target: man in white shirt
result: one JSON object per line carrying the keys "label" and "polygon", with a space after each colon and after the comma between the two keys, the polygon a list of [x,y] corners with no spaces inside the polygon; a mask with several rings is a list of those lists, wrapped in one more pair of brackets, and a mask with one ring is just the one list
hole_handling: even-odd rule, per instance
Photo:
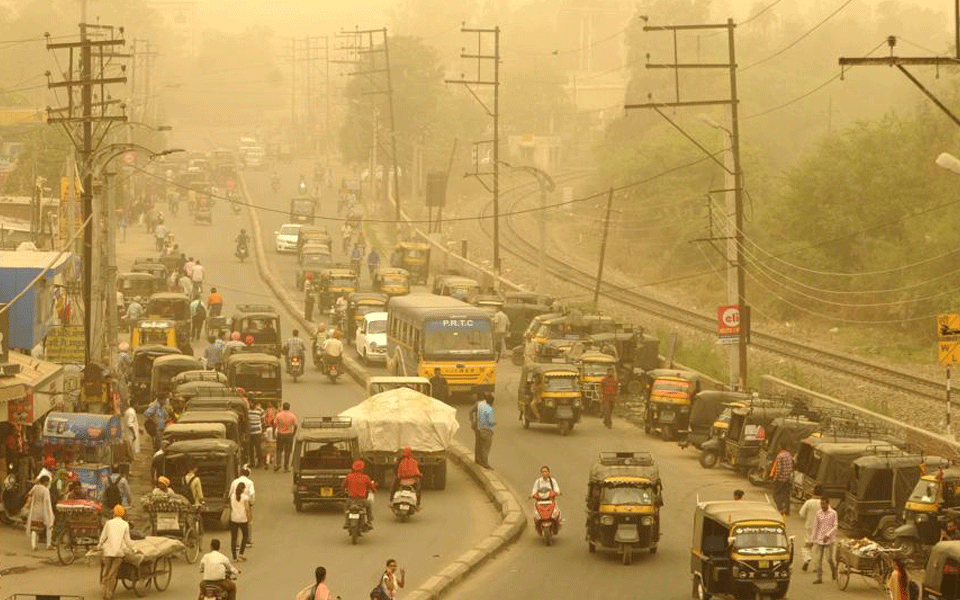
{"label": "man in white shirt", "polygon": [[211,539],[211,551],[203,556],[200,562],[200,569],[203,575],[200,585],[200,593],[202,597],[205,584],[215,584],[228,593],[227,600],[236,600],[236,584],[228,578],[228,573],[239,574],[240,570],[232,565],[228,557],[220,552],[220,539]]}
{"label": "man in white shirt", "polygon": [[252,535],[253,525],[252,514],[256,496],[254,482],[248,477],[251,473],[248,465],[243,465],[240,476],[233,480],[230,487],[229,496],[235,496],[236,488],[239,483],[245,483],[244,493],[248,494],[250,506],[250,518],[248,523],[247,546],[249,548],[253,546]]}
{"label": "man in white shirt", "polygon": [[494,333],[495,354],[498,360],[503,350],[503,346],[510,326],[510,319],[503,309],[499,308],[493,317]]}
{"label": "man in white shirt", "polygon": [[816,485],[811,498],[807,499],[801,507],[798,514],[804,521],[804,526],[805,542],[802,548],[802,553],[803,561],[802,570],[807,571],[809,567],[809,563],[812,557],[811,549],[813,542],[813,531],[816,524],[816,515],[820,508],[820,499],[823,495],[823,490],[820,485]]}
{"label": "man in white shirt", "polygon": [[134,462],[140,451],[139,423],[136,411],[130,404],[124,411],[124,429],[125,437],[129,440],[131,452],[130,462]]}
{"label": "man in white shirt", "polygon": [[195,263],[191,275],[191,279],[193,283],[194,293],[198,297],[202,292],[205,270],[198,259]]}
{"label": "man in white shirt", "polygon": [[114,517],[106,522],[102,529],[97,548],[102,551],[102,561],[101,580],[102,592],[104,600],[112,600],[115,591],[119,569],[125,554],[135,552],[131,541],[129,525],[124,519],[125,511],[122,505],[116,505],[113,509]]}

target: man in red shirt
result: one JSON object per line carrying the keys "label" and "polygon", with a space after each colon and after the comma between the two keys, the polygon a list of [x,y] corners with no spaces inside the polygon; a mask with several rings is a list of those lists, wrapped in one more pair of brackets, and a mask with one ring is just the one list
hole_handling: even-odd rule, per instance
{"label": "man in red shirt", "polygon": [[282,461],[284,472],[289,472],[289,461],[292,450],[294,438],[298,427],[298,423],[296,415],[289,410],[290,406],[289,402],[284,402],[281,409],[274,418],[274,422],[276,429],[277,447],[275,471],[279,471]]}
{"label": "man in red shirt", "polygon": [[413,455],[412,447],[408,446],[402,449],[402,455],[396,466],[396,476],[393,483],[391,491],[391,500],[393,495],[399,487],[401,482],[405,480],[409,481],[412,480],[417,497],[418,506],[420,502],[421,485],[420,484],[422,476],[417,459]]}
{"label": "man in red shirt", "polygon": [[352,467],[352,472],[345,476],[342,485],[351,500],[360,502],[364,505],[367,515],[367,521],[372,526],[373,518],[372,503],[368,495],[376,490],[376,485],[363,471],[365,465],[363,461],[359,459],[353,462]]}
{"label": "man in red shirt", "polygon": [[612,367],[607,369],[607,373],[600,383],[600,388],[602,408],[603,420],[604,425],[608,428],[612,428],[612,415],[613,407],[619,394],[619,382],[615,374],[615,370]]}

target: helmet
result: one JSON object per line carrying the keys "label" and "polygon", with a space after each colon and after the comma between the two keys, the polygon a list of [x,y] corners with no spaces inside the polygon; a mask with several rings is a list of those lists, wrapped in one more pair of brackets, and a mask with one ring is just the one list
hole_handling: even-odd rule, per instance
{"label": "helmet", "polygon": [[131,349],[129,343],[125,342],[121,342],[118,347],[119,352],[127,352]]}
{"label": "helmet", "polygon": [[231,333],[231,340],[240,340],[241,336],[241,334],[237,331],[235,331]]}

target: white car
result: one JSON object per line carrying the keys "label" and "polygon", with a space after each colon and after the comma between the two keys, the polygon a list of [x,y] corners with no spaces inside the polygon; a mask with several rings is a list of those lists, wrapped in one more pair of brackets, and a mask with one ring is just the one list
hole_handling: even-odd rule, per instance
{"label": "white car", "polygon": [[301,225],[299,224],[283,224],[279,231],[275,231],[275,249],[277,253],[286,252],[295,252],[297,249],[297,242]]}
{"label": "white car", "polygon": [[363,319],[358,325],[355,337],[355,347],[358,354],[365,363],[386,361],[386,349],[387,341],[386,337],[387,317],[387,312],[372,312],[365,315]]}

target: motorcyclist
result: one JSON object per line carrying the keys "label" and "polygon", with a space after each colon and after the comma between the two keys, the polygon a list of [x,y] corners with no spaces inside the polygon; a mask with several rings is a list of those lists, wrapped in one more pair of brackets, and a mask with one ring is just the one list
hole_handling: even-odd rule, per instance
{"label": "motorcyclist", "polygon": [[168,232],[166,225],[164,224],[162,215],[158,213],[157,219],[157,223],[154,229],[154,234],[156,242],[156,251],[163,251],[166,244],[166,240]]}
{"label": "motorcyclist", "polygon": [[301,195],[306,195],[308,190],[307,184],[305,178],[301,173],[299,183],[299,190]]}
{"label": "motorcyclist", "polygon": [[247,250],[249,242],[249,237],[245,230],[246,229],[241,229],[239,234],[235,237],[236,247],[236,254],[238,257],[241,253],[241,248],[245,251]]}
{"label": "motorcyclist", "polygon": [[361,246],[357,243],[352,250],[350,255],[351,267],[358,278],[360,275],[360,269],[361,263],[363,259],[363,250]]}
{"label": "motorcyclist", "polygon": [[325,323],[319,323],[312,345],[312,355],[317,358],[318,354],[318,349],[322,347],[324,343],[329,337],[329,332],[327,331],[327,327]]}
{"label": "motorcyclist", "polygon": [[341,366],[343,351],[343,343],[341,340],[342,335],[340,330],[333,331],[333,337],[326,339],[320,347],[325,365],[329,361],[333,361],[339,367]]}
{"label": "motorcyclist", "polygon": [[348,306],[348,302],[346,296],[339,296],[335,302],[334,309],[334,322],[344,324]]}
{"label": "motorcyclist", "polygon": [[124,318],[129,326],[132,327],[144,316],[144,309],[141,303],[142,299],[141,296],[135,296],[132,301],[128,304]]}
{"label": "motorcyclist", "polygon": [[200,561],[200,570],[203,576],[200,586],[200,594],[199,599],[203,600],[204,594],[204,584],[214,584],[227,592],[227,600],[236,600],[236,584],[230,580],[229,574],[238,574],[242,571],[238,568],[233,566],[228,557],[220,552],[220,539],[213,538],[210,545],[211,551],[203,556]]}
{"label": "motorcyclist", "polygon": [[375,248],[372,249],[367,258],[368,269],[371,280],[373,280],[375,274],[380,265],[380,256]]}
{"label": "motorcyclist", "polygon": [[372,503],[368,495],[376,490],[376,484],[363,471],[365,465],[363,460],[358,459],[353,462],[352,467],[352,472],[345,476],[342,482],[342,488],[346,490],[351,501],[359,502],[364,506],[367,516],[367,523],[372,526],[373,522],[373,518]]}
{"label": "motorcyclist", "polygon": [[287,339],[282,348],[282,352],[286,358],[286,367],[289,372],[290,368],[290,359],[294,356],[299,356],[302,364],[305,353],[305,346],[302,339],[299,337],[299,333],[297,329],[292,330],[292,337]]}
{"label": "motorcyclist", "polygon": [[413,455],[413,449],[409,446],[402,448],[402,456],[397,462],[395,471],[396,475],[391,488],[391,500],[403,481],[411,481],[417,497],[417,504],[419,507],[421,496],[421,480],[422,476],[417,459]]}

